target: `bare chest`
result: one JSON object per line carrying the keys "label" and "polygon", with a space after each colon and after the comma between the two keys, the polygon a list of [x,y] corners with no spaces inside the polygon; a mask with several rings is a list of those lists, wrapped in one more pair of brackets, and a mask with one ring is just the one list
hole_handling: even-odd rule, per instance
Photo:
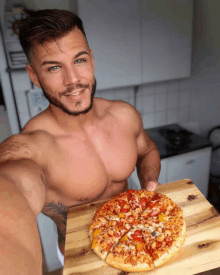
{"label": "bare chest", "polygon": [[57,138],[56,145],[52,152],[48,154],[44,167],[45,180],[48,188],[48,201],[56,200],[64,202],[67,205],[75,205],[112,196],[116,192],[124,189],[126,180],[134,170],[137,158],[137,147],[135,137],[123,134],[121,135],[111,135],[97,134],[92,137],[82,136],[78,136],[70,138]]}

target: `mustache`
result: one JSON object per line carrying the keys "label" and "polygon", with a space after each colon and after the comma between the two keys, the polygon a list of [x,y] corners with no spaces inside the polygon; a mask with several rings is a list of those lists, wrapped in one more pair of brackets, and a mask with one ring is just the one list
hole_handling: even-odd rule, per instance
{"label": "mustache", "polygon": [[80,89],[84,89],[89,88],[89,84],[84,84],[78,83],[78,84],[70,86],[64,91],[59,94],[62,96],[68,94],[74,91],[75,90]]}

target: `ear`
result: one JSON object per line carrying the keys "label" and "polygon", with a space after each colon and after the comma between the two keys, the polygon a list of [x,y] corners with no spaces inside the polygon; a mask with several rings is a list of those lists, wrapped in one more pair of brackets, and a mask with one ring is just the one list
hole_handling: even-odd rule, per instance
{"label": "ear", "polygon": [[93,71],[95,71],[95,63],[94,59],[93,52],[90,48],[89,50],[90,54],[93,68]]}
{"label": "ear", "polygon": [[27,63],[26,68],[26,69],[28,73],[29,77],[34,84],[38,87],[41,88],[41,86],[37,76],[34,70],[29,63],[28,65]]}

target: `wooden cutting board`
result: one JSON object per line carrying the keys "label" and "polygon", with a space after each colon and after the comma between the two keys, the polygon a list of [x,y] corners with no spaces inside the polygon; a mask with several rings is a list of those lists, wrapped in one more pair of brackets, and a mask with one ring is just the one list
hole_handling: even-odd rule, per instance
{"label": "wooden cutting board", "polygon": [[[169,275],[184,275],[193,274],[220,267],[220,217],[218,212],[206,199],[194,184],[188,179],[186,179],[158,186],[156,191],[165,194],[180,206],[183,211],[187,226],[185,243],[176,256],[163,266],[149,272],[133,273],[128,274]],[[91,275],[91,274],[98,275],[104,274],[109,275],[124,275],[128,273],[109,266],[96,255],[90,248],[89,227],[95,212],[106,200],[75,207],[69,209],[67,219],[67,229],[65,249],[65,260],[63,272],[64,275],[76,274]]]}

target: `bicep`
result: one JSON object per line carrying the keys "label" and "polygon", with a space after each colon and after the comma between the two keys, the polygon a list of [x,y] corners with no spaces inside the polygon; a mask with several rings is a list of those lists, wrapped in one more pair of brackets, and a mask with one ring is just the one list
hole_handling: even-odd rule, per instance
{"label": "bicep", "polygon": [[158,150],[155,144],[150,138],[146,132],[142,127],[140,130],[140,132],[137,138],[138,155],[138,157],[145,155],[145,154],[154,149]]}
{"label": "bicep", "polygon": [[41,211],[45,202],[46,196],[46,187],[44,184],[42,179],[43,175],[42,169],[32,160],[23,159],[21,160],[11,160],[0,164],[0,176],[1,176],[9,180],[14,186],[18,187],[20,191],[26,199],[35,215],[37,216]]}
{"label": "bicep", "polygon": [[30,159],[32,154],[31,155],[31,150],[30,146],[28,142],[28,137],[27,139],[26,135],[19,134],[10,137],[3,141],[0,145],[0,162],[4,162],[8,160],[26,159]]}
{"label": "bicep", "polygon": [[140,157],[146,154],[150,151],[154,149],[158,150],[157,149],[157,148],[153,141],[150,138],[147,133],[144,129],[143,126],[143,122],[141,117],[139,113],[137,112],[136,118],[135,116],[137,128],[136,127],[137,136],[136,134],[138,152],[138,157]]}
{"label": "bicep", "polygon": [[42,170],[37,163],[32,160],[33,156],[33,148],[31,148],[30,135],[24,134],[19,134],[10,137],[3,142],[0,146],[0,175],[4,176],[11,180],[18,187],[29,203],[31,207],[35,214],[39,214],[41,211],[45,200],[46,194],[46,188],[42,180],[42,176],[43,174]]}

